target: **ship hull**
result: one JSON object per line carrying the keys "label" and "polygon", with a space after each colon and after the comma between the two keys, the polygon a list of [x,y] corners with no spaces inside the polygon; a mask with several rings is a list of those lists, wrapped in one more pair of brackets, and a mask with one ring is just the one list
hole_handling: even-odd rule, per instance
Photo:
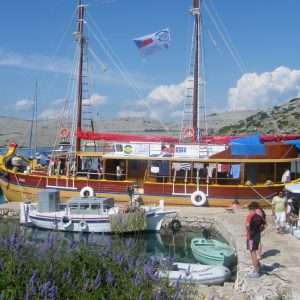
{"label": "ship hull", "polygon": [[[83,178],[79,178],[71,179],[65,176],[53,177],[31,175],[31,174],[14,173],[9,171],[6,176],[1,178],[0,183],[4,197],[7,201],[20,202],[29,201],[36,202],[38,193],[48,188],[60,190],[61,200],[65,201],[71,197],[78,196],[80,192],[84,187],[88,186],[92,188],[97,196],[106,197],[114,197],[116,202],[128,202],[130,199],[127,190],[127,186],[132,186],[134,182],[126,180],[122,181],[104,180],[99,180]],[[279,189],[284,186],[281,184],[275,184],[271,186],[261,185],[248,186],[244,185],[230,185],[212,184],[210,185],[200,185],[198,188],[206,197],[205,205],[209,206],[226,207],[230,206],[236,200],[242,205],[246,205],[253,201],[259,201],[261,206],[268,206],[272,198]],[[183,184],[163,183],[143,182],[143,189],[138,189],[135,194],[141,196],[144,203],[159,203],[159,200],[164,199],[166,205],[183,206],[193,206],[192,200],[192,196],[197,190],[197,184]]]}

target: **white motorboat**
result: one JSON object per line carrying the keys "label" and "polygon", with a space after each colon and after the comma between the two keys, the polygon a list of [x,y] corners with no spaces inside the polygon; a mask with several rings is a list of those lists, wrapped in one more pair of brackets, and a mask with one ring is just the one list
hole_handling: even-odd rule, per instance
{"label": "white motorboat", "polygon": [[159,206],[146,206],[134,204],[123,206],[114,206],[114,198],[104,198],[96,197],[91,193],[84,194],[88,191],[91,192],[89,188],[84,188],[80,196],[71,198],[65,203],[60,203],[59,191],[48,189],[38,194],[38,203],[21,203],[21,209],[20,224],[30,223],[39,228],[64,231],[77,232],[89,232],[100,233],[123,232],[148,231],[160,231],[163,220],[167,215],[177,213],[179,210],[164,210],[164,203],[162,199]]}
{"label": "white motorboat", "polygon": [[194,283],[206,285],[220,285],[229,280],[231,276],[231,271],[226,267],[221,265],[217,266],[210,266],[198,264],[180,263],[173,263],[173,268],[170,270],[166,270],[160,271],[160,277],[167,278],[171,281],[174,282],[180,281],[181,282]]}

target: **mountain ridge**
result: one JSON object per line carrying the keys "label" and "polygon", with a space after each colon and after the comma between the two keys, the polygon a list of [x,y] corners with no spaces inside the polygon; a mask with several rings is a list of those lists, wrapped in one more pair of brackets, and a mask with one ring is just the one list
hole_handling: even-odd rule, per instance
{"label": "mountain ridge", "polygon": [[[245,135],[258,133],[263,134],[289,134],[300,133],[300,98],[294,98],[284,103],[265,110],[249,110],[235,111],[213,114],[207,116],[208,132],[209,135]],[[38,121],[36,125],[37,131],[31,120],[24,120],[12,117],[8,117],[0,116],[0,146],[7,146],[10,142],[14,142],[18,144],[22,147],[29,147],[29,139],[32,126],[32,138],[33,142],[32,147],[35,147],[35,140],[38,140],[37,147],[49,146],[53,147],[58,130],[59,123],[57,119],[42,121]],[[125,134],[164,135],[179,137],[180,133],[181,123],[168,123],[162,124],[157,120],[146,118],[140,118],[129,117],[125,118],[116,118],[98,121],[95,122],[95,131]]]}

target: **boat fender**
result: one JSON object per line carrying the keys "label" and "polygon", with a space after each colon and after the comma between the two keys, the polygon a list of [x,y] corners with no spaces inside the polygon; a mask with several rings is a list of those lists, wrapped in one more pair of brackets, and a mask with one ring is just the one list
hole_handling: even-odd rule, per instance
{"label": "boat fender", "polygon": [[198,206],[204,206],[206,204],[207,200],[206,196],[203,192],[199,191],[194,191],[196,192],[192,193],[191,197],[191,201],[193,205]]}
{"label": "boat fender", "polygon": [[63,227],[67,228],[68,227],[72,224],[72,220],[71,217],[67,216],[69,215],[65,215],[61,217],[60,223],[61,223]]}
{"label": "boat fender", "polygon": [[70,134],[70,129],[65,127],[63,128],[61,128],[61,130],[59,132],[60,137],[64,139],[68,138]]}
{"label": "boat fender", "polygon": [[83,220],[79,222],[79,228],[80,230],[84,230],[87,229],[87,222]]}
{"label": "boat fender", "polygon": [[85,187],[81,189],[80,194],[81,197],[93,197],[94,195],[94,190],[90,187]]}
{"label": "boat fender", "polygon": [[178,232],[181,228],[181,224],[179,220],[175,219],[173,219],[169,224],[169,228],[174,232]]}

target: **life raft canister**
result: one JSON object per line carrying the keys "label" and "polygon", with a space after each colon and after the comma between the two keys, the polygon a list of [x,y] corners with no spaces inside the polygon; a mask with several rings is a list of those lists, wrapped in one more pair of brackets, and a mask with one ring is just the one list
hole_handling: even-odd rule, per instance
{"label": "life raft canister", "polygon": [[191,201],[193,205],[198,206],[203,206],[205,205],[207,201],[207,197],[206,196],[203,192],[199,191],[194,191],[196,192],[192,193],[191,197]]}
{"label": "life raft canister", "polygon": [[93,188],[89,187],[85,187],[81,189],[80,194],[81,197],[92,197],[94,196],[94,192]]}

